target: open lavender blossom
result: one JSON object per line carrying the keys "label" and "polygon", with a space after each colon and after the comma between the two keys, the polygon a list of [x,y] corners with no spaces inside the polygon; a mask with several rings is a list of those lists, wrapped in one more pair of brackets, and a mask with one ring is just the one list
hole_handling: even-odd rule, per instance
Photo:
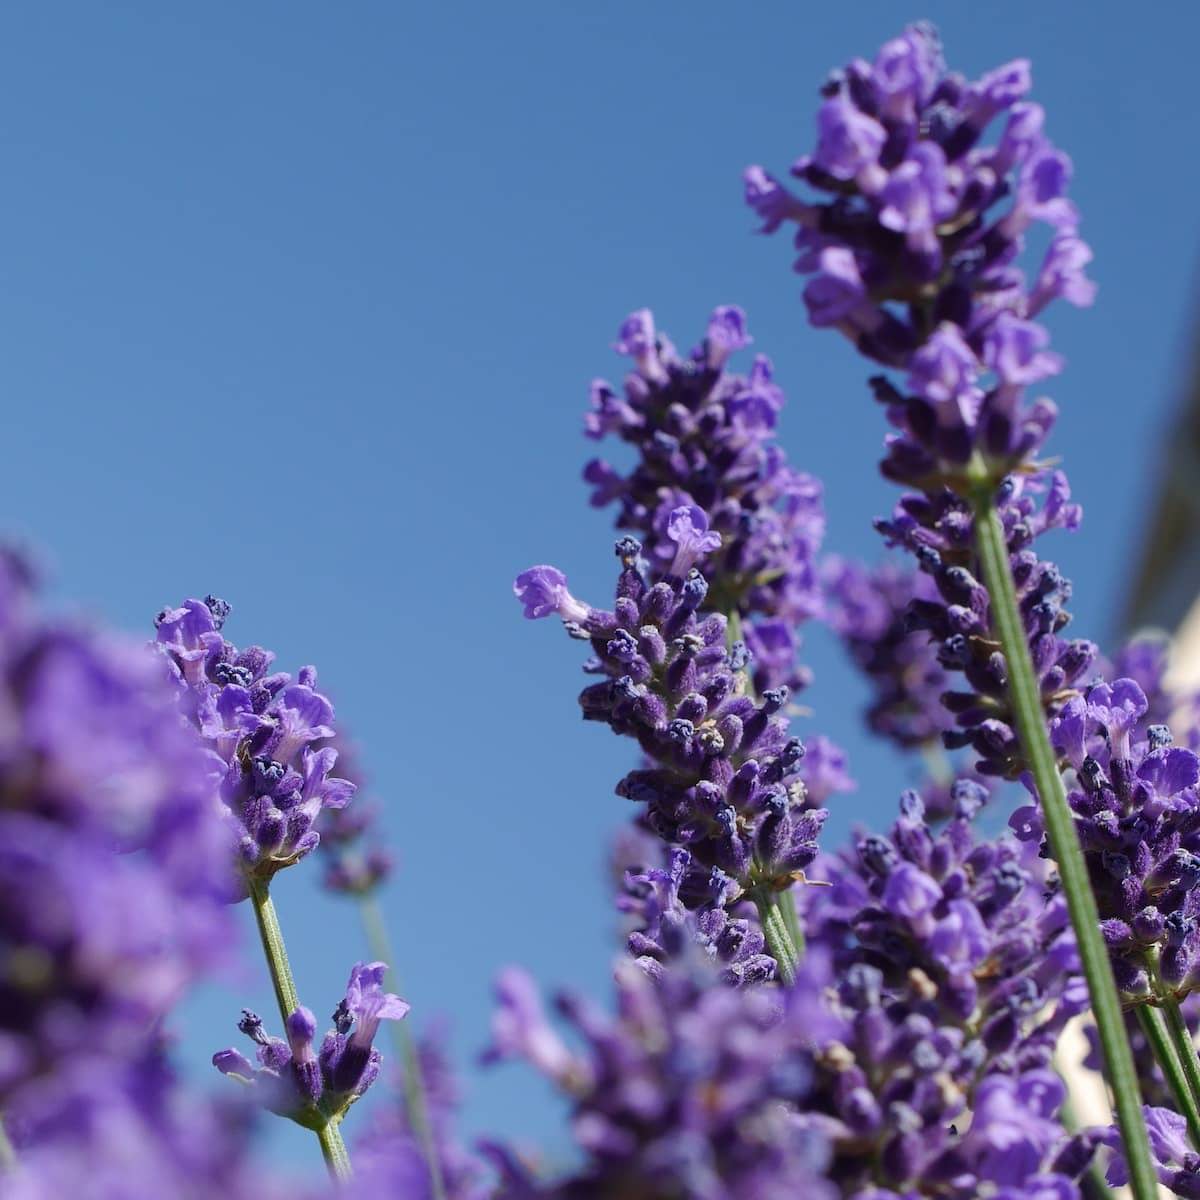
{"label": "open lavender blossom", "polygon": [[332,703],[316,689],[316,668],[302,667],[295,679],[283,672],[268,673],[275,655],[255,645],[240,651],[220,633],[231,606],[211,595],[202,601],[189,598],[179,608],[162,610],[156,618],[156,645],[174,671],[186,710],[220,764],[222,807],[236,838],[241,867],[246,874],[264,881],[309,854],[321,840],[315,825],[322,810],[343,808],[354,794],[354,784],[333,774],[338,752],[326,743],[334,736]]}
{"label": "open lavender blossom", "polygon": [[257,1066],[234,1048],[214,1054],[213,1063],[221,1073],[250,1086],[259,1104],[314,1130],[341,1119],[348,1107],[360,1098],[378,1077],[383,1059],[373,1043],[382,1020],[401,1020],[410,1008],[399,996],[383,991],[384,962],[357,963],[351,971],[346,993],[333,1014],[333,1027],[325,1036],[318,1050],[314,1048],[317,1026],[313,1013],[302,1006],[288,1016],[285,1039],[269,1036],[260,1017],[244,1009],[238,1028],[256,1045]]}
{"label": "open lavender blossom", "polygon": [[807,683],[809,673],[796,662],[798,627],[822,608],[816,561],[825,529],[821,482],[791,467],[774,437],[785,395],[773,379],[770,360],[758,354],[747,376],[728,371],[729,356],[751,344],[743,311],[732,305],[715,309],[701,343],[687,356],[680,356],[646,308],[627,317],[614,348],[634,360],[620,393],[604,380],[593,381],[585,431],[596,440],[612,435],[634,448],[638,458],[626,475],[603,459],[592,459],[583,470],[594,506],[618,505],[617,526],[638,536],[655,571],[679,574],[679,542],[669,529],[678,509],[696,505],[705,513],[710,589],[703,609],[738,614],[753,659],[753,680],[759,691],[786,684],[795,690]]}
{"label": "open lavender blossom", "polygon": [[[822,89],[816,149],[795,161],[791,174],[828,200],[806,201],[759,166],[745,172],[746,199],[770,233],[787,223],[796,227],[797,271],[809,278],[803,295],[813,325],[841,329],[867,358],[907,373],[903,392],[889,386],[879,394],[898,433],[890,443],[883,471],[892,478],[921,486],[930,479],[961,474],[974,454],[987,459],[995,480],[1035,454],[1052,426],[1056,409],[1045,399],[1026,404],[1024,389],[1057,373],[1062,364],[1035,318],[1054,300],[1090,305],[1096,290],[1084,273],[1092,253],[1078,235],[1079,215],[1067,192],[1072,173],[1071,160],[1048,140],[1042,107],[1026,99],[1031,86],[1030,63],[1017,59],[971,82],[946,71],[938,38],[929,25],[917,24],[883,46],[873,62],[857,59],[831,75]],[[1050,229],[1049,245],[1030,282],[1018,266],[1030,228],[1037,223]],[[1002,121],[998,138],[988,141],[989,126]]]}
{"label": "open lavender blossom", "polygon": [[[798,771],[805,747],[790,731],[783,711],[788,695],[787,687],[770,688],[758,702],[746,694],[747,650],[742,642],[727,643],[727,622],[721,614],[701,615],[709,584],[699,568],[689,564],[684,578],[670,573],[651,584],[639,566],[641,545],[627,536],[616,543],[621,565],[614,610],[599,610],[573,599],[560,573],[537,567],[518,576],[514,589],[529,613],[563,615],[570,635],[590,641],[594,655],[584,668],[603,680],[584,689],[579,699],[585,719],[606,722],[614,732],[635,738],[649,761],[647,766],[629,772],[617,786],[618,793],[646,806],[646,822],[663,840],[686,847],[700,868],[719,868],[733,883],[722,900],[727,904],[756,889],[785,890],[816,854],[816,839],[826,812],[811,807]],[[673,527],[678,546],[696,547],[702,515],[683,510]]]}

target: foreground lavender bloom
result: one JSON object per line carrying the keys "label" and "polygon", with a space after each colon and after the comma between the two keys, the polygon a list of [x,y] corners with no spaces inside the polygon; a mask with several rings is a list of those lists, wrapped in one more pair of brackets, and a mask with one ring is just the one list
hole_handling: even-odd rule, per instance
{"label": "foreground lavender bloom", "polygon": [[248,1135],[253,1127],[244,1111],[202,1103],[182,1093],[163,1060],[156,1053],[143,1054],[129,1061],[77,1060],[52,1085],[29,1090],[19,1115],[6,1117],[17,1144],[18,1163],[0,1177],[0,1195],[6,1200],[59,1200],[74,1196],[95,1200],[145,1200],[149,1197],[194,1200],[313,1200],[324,1193],[299,1182],[256,1171],[249,1165]]}
{"label": "foreground lavender bloom", "polygon": [[617,526],[639,536],[654,570],[668,573],[678,550],[668,528],[676,509],[694,504],[705,512],[709,529],[709,579],[714,583],[703,608],[741,616],[743,635],[752,654],[754,685],[761,691],[784,684],[797,688],[807,683],[808,673],[796,664],[796,627],[820,610],[821,598],[815,565],[825,525],[820,481],[790,467],[773,438],[784,399],[766,356],[757,356],[748,377],[727,371],[729,356],[751,343],[741,309],[724,305],[713,312],[703,342],[685,358],[656,330],[650,310],[642,309],[625,320],[615,349],[632,357],[634,366],[620,395],[605,381],[594,381],[585,426],[588,437],[616,436],[636,449],[639,458],[626,476],[601,459],[589,461],[583,475],[593,487],[593,505],[619,504]]}
{"label": "foreground lavender bloom", "polygon": [[[1094,684],[1084,696],[1070,699],[1051,726],[1052,743],[1072,771],[1073,783],[1068,794],[1088,865],[1118,983],[1129,1001],[1167,995],[1183,997],[1200,983],[1200,893],[1195,886],[1200,877],[1200,760],[1191,750],[1173,746],[1166,725],[1144,723],[1148,705],[1144,693],[1132,679]],[[1037,843],[1044,836],[1040,810],[1031,804],[1014,812],[1011,823],[1019,836]]]}
{"label": "foreground lavender bloom", "polygon": [[[359,799],[351,806],[333,808],[326,806],[321,812],[317,830],[320,836],[319,850],[325,862],[323,884],[329,891],[356,896],[370,895],[388,878],[393,866],[392,857],[377,841],[379,814],[375,807]],[[340,775],[354,786],[357,795],[363,785],[357,758],[339,738],[334,743]]]}
{"label": "foreground lavender bloom", "polygon": [[303,666],[294,681],[287,673],[268,674],[274,655],[255,645],[239,652],[220,632],[231,607],[211,595],[203,601],[188,599],[180,608],[162,610],[156,619],[156,645],[173,669],[189,714],[222,766],[220,792],[224,810],[237,839],[243,872],[263,881],[307,855],[321,840],[314,826],[322,810],[343,808],[354,793],[354,784],[332,775],[338,752],[324,743],[334,736],[332,704],[316,688],[316,668]]}
{"label": "foreground lavender bloom", "polygon": [[380,1073],[381,1057],[372,1044],[382,1020],[402,1020],[410,1006],[397,996],[383,991],[385,963],[357,963],[351,972],[346,994],[333,1014],[333,1029],[326,1034],[318,1053],[314,1047],[317,1024],[311,1011],[301,1006],[288,1017],[285,1040],[269,1037],[259,1016],[245,1009],[238,1028],[257,1045],[258,1068],[236,1049],[225,1050],[213,1055],[213,1063],[221,1072],[251,1086],[261,1105],[312,1129],[321,1129],[330,1121],[338,1121],[348,1107],[364,1094]]}
{"label": "foreground lavender bloom", "polygon": [[914,600],[935,601],[938,592],[929,577],[886,561],[872,569],[837,558],[828,558],[821,569],[829,597],[828,618],[852,658],[872,683],[874,695],[866,714],[869,728],[906,748],[921,747],[937,740],[954,720],[939,700],[950,684],[925,631],[913,628],[909,613]]}
{"label": "foreground lavender bloom", "polygon": [[[419,1131],[413,1128],[406,1106],[394,1104],[377,1107],[370,1125],[354,1144],[354,1188],[362,1194],[387,1200],[433,1200],[434,1193],[426,1154]],[[454,1133],[460,1093],[439,1034],[423,1036],[417,1049],[430,1126],[446,1200],[483,1200],[492,1193],[484,1181],[484,1164],[462,1146]]]}
{"label": "foreground lavender bloom", "polygon": [[685,846],[701,868],[719,867],[735,884],[723,900],[726,905],[748,892],[786,890],[814,857],[825,810],[810,808],[797,770],[805,749],[781,714],[789,693],[785,687],[768,690],[758,702],[744,694],[746,653],[742,642],[727,646],[725,617],[699,614],[709,586],[694,564],[704,553],[707,524],[699,508],[680,508],[673,513],[667,531],[677,548],[670,573],[652,585],[638,567],[641,545],[628,536],[616,544],[622,565],[614,611],[595,610],[569,594],[564,576],[552,567],[535,567],[518,576],[514,589],[529,616],[562,615],[572,636],[590,639],[594,655],[585,669],[604,678],[579,696],[585,719],[607,722],[615,732],[636,738],[651,765],[628,773],[616,788],[619,794],[647,805],[646,822],[663,840]]}
{"label": "foreground lavender bloom", "polygon": [[134,1052],[190,982],[226,955],[231,933],[223,902],[230,888],[229,847],[213,808],[214,776],[199,742],[177,715],[173,690],[154,657],[139,647],[82,627],[48,621],[38,611],[29,568],[9,552],[0,552],[0,819],[0,1098],[10,1118],[18,1118],[34,1088],[51,1089],[64,1072],[85,1061],[105,1062]]}
{"label": "foreground lavender bloom", "polygon": [[[1048,335],[1033,319],[1055,298],[1079,305],[1090,304],[1095,290],[1083,273],[1092,253],[1078,235],[1078,213],[1066,195],[1072,163],[1045,137],[1043,109],[1024,99],[1031,82],[1028,62],[1017,59],[972,83],[946,72],[936,34],[919,24],[884,46],[872,64],[859,59],[829,77],[819,114],[817,149],[794,164],[793,174],[832,199],[824,203],[802,202],[759,166],[746,171],[746,196],[770,232],[786,221],[797,224],[798,271],[811,277],[804,294],[812,324],[840,328],[870,358],[908,372],[907,394],[887,390],[888,416],[900,433],[890,444],[884,473],[921,487],[930,478],[961,472],[976,452],[994,461],[996,478],[1034,455],[1054,422],[1055,410],[1047,400],[1024,406],[1023,389],[1058,372],[1062,360],[1047,349]],[[1031,285],[1015,265],[1033,223],[1048,225],[1052,239]],[[1002,115],[1006,123],[994,145],[982,140],[991,122]]]}
{"label": "foreground lavender bloom", "polygon": [[809,1023],[809,1006],[803,995],[753,988],[735,990],[715,985],[707,970],[676,967],[652,978],[628,963],[617,970],[618,1012],[611,1019],[572,996],[560,996],[558,1006],[584,1042],[586,1053],[573,1054],[546,1020],[532,980],[514,969],[504,973],[496,984],[499,1001],[489,1059],[526,1058],[572,1101],[574,1137],[585,1156],[584,1165],[568,1178],[541,1186],[507,1159],[510,1175],[498,1196],[601,1200],[645,1195],[668,1200],[780,1200],[801,1196],[815,1200],[830,1200],[836,1194],[820,1177],[827,1159],[820,1135],[801,1127],[790,1108],[805,1094],[809,1072],[800,1034]]}

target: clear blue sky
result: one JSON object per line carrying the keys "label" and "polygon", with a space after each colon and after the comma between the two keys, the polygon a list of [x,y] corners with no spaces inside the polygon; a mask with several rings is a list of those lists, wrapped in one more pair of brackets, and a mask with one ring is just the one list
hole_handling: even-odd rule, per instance
{"label": "clear blue sky", "polygon": [[[882,426],[849,348],[806,327],[786,241],[754,238],[738,175],[750,160],[781,169],[810,146],[815,89],[828,68],[873,49],[910,17],[938,21],[953,65],[970,74],[1027,54],[1053,137],[1071,153],[1101,294],[1094,310],[1054,317],[1055,342],[1071,363],[1052,389],[1064,412],[1055,440],[1086,509],[1085,535],[1056,544],[1076,588],[1077,630],[1107,636],[1123,591],[1169,413],[1189,368],[1199,171],[1194,70],[1198,6],[927,4],[922,10],[862,0],[854,4],[565,3],[453,4],[53,4],[10,6],[0,17],[0,122],[5,240],[0,288],[6,523],[48,550],[61,596],[138,632],[161,604],[214,590],[235,604],[229,636],[275,647],[284,666],[315,662],[373,771],[401,868],[385,898],[415,1019],[448,1013],[463,1063],[484,1043],[494,969],[521,960],[541,978],[606,992],[613,920],[604,898],[603,848],[629,806],[611,793],[631,749],[576,716],[579,651],[551,625],[524,624],[509,592],[512,574],[532,561],[557,561],[584,597],[608,598],[613,565],[608,517],[586,508],[580,422],[590,378],[622,369],[608,346],[624,313],[648,303],[681,344],[691,345],[715,303],[740,302],[789,395],[782,436],[793,460],[825,477],[833,549],[874,555],[870,521],[893,497],[873,473]],[[905,776],[857,731],[862,692],[825,638],[812,635],[814,730],[849,746],[861,788],[835,815],[831,843],[855,820],[886,821]],[[303,866],[276,886],[305,1002],[328,1013],[360,948],[352,909],[321,897]],[[560,1143],[543,1087],[517,1068],[470,1077],[469,1128]],[[241,1003],[272,1009],[265,983],[252,979],[189,1009],[185,1044],[199,1074],[211,1050],[230,1043]],[[306,1134],[273,1142],[316,1159]]]}

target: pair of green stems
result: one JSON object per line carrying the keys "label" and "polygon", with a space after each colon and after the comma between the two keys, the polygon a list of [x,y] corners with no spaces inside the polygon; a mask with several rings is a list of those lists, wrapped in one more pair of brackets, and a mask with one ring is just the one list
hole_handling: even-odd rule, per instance
{"label": "pair of green stems", "polygon": [[[1151,1154],[1135,1065],[1108,952],[1100,930],[1100,919],[1056,757],[1049,740],[1037,675],[1031,659],[1013,580],[1004,530],[995,501],[995,482],[978,461],[969,470],[975,546],[989,596],[994,635],[999,642],[1007,665],[1009,698],[1024,756],[1040,798],[1048,843],[1061,880],[1087,984],[1129,1172],[1130,1187],[1135,1200],[1158,1200],[1158,1181]],[[1200,1150],[1200,1071],[1194,1046],[1174,997],[1164,996],[1158,1001],[1162,1011],[1139,1008],[1139,1016]],[[756,899],[768,948],[778,962],[782,981],[792,985],[803,945],[797,936],[793,898],[786,893],[760,893]]]}
{"label": "pair of green stems", "polygon": [[[396,1054],[403,1064],[404,1091],[409,1123],[417,1137],[427,1164],[433,1200],[446,1200],[445,1185],[432,1128],[417,1047],[404,1021],[390,1022]],[[249,890],[264,953],[280,1013],[285,1026],[289,1017],[299,1006],[298,995],[277,913],[266,882],[251,881]],[[389,964],[390,984],[394,987],[394,960],[381,911],[374,897],[368,895],[359,898],[360,914],[371,955]],[[315,1129],[324,1159],[331,1176],[338,1181],[348,1181],[352,1173],[350,1158],[340,1130],[340,1116]]]}

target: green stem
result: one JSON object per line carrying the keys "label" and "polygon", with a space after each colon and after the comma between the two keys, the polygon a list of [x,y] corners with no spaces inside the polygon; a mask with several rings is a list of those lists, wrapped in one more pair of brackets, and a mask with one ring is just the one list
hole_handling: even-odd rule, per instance
{"label": "green stem", "polygon": [[789,929],[781,899],[785,900],[790,904],[791,900],[787,893],[759,891],[754,896],[769,953],[774,957],[778,965],[781,981],[788,987],[794,985],[798,961],[797,946]]}
{"label": "green stem", "polygon": [[0,1175],[10,1171],[17,1166],[17,1157],[15,1149],[8,1135],[2,1117],[0,1117]]}
{"label": "green stem", "polygon": [[805,937],[798,918],[793,891],[790,889],[779,894],[779,906],[782,917],[796,955],[797,963],[802,958],[805,952],[806,944]]}
{"label": "green stem", "polygon": [[[264,953],[280,1013],[286,1030],[287,1020],[299,1006],[298,995],[278,917],[266,882],[250,878],[248,886]],[[322,1153],[328,1169],[335,1180],[343,1181],[351,1177],[350,1159],[337,1120],[329,1120],[316,1130]]]}
{"label": "green stem", "polygon": [[[407,1023],[403,1021],[388,1022],[396,1052],[404,1067],[403,1083],[406,1106],[410,1124],[416,1134],[428,1166],[433,1200],[446,1200],[445,1184],[429,1112],[428,1101],[419,1055]],[[382,912],[374,895],[360,896],[359,909],[370,952],[373,957],[389,964],[388,972],[389,986],[399,991],[399,985],[394,965],[395,959]]]}
{"label": "green stem", "polygon": [[1192,1101],[1192,1111],[1197,1113],[1197,1125],[1192,1129],[1196,1147],[1200,1148],[1200,1097],[1200,1063],[1197,1058],[1196,1047],[1181,1011],[1178,1001],[1174,996],[1167,996],[1162,1002],[1167,1024]]}
{"label": "green stem", "polygon": [[1137,1007],[1138,1020],[1175,1099],[1187,1121],[1193,1145],[1200,1147],[1200,1111],[1197,1107],[1197,1101],[1182,1066],[1180,1057],[1159,1011],[1147,1005]]}
{"label": "green stem", "polygon": [[1038,681],[1029,652],[1015,590],[1003,527],[994,502],[994,484],[985,478],[973,498],[975,539],[989,596],[993,623],[1006,660],[1009,698],[1023,751],[1040,799],[1050,851],[1057,864],[1087,983],[1128,1163],[1131,1189],[1136,1200],[1156,1200],[1158,1193],[1133,1058],[1125,1028],[1121,1006],[1083,856],[1055,756],[1048,737]]}

